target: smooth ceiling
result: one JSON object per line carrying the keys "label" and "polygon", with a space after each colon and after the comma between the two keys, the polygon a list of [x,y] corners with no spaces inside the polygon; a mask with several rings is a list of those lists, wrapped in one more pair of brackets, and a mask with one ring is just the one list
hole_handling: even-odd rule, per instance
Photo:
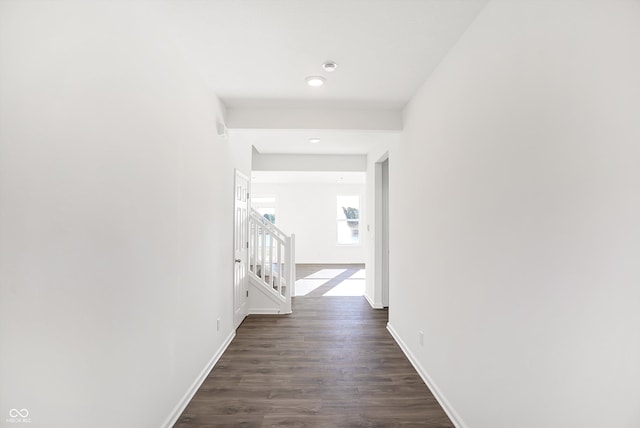
{"label": "smooth ceiling", "polygon": [[[485,0],[168,0],[155,3],[165,33],[235,117],[250,118],[241,125],[231,125],[230,139],[247,139],[262,153],[345,154],[365,154],[378,144],[387,144],[399,134],[370,132],[377,129],[389,130],[375,117],[394,119],[440,62],[485,5]],[[326,84],[319,88],[307,87],[304,77],[320,74],[326,78]],[[341,126],[313,126],[317,118],[332,118]],[[339,63],[334,73],[326,73],[321,66],[326,59]],[[320,144],[310,145],[306,139],[317,136],[323,139]],[[350,117],[371,119],[364,129],[360,120],[350,121]],[[273,114],[289,109],[284,118]]]}
{"label": "smooth ceiling", "polygon": [[[482,0],[228,0],[193,1],[163,2],[168,29],[186,57],[196,65],[211,88],[229,107],[251,106],[289,108],[316,104],[325,108],[402,108],[462,34],[486,2]],[[311,88],[305,85],[305,76],[318,74],[325,76],[328,82],[322,88]],[[320,64],[329,59],[336,61],[340,67],[332,74],[323,71]]]}

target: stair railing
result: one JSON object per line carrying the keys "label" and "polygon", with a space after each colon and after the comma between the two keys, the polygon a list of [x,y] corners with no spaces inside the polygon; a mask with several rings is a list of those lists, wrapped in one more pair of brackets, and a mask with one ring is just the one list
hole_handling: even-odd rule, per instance
{"label": "stair railing", "polygon": [[295,279],[295,235],[289,236],[254,209],[251,209],[249,220],[249,273],[268,290],[284,302],[290,302],[292,290]]}

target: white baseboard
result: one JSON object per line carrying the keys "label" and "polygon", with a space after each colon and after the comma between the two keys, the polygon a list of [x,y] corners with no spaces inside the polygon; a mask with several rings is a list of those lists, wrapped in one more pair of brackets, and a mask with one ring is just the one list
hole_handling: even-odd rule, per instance
{"label": "white baseboard", "polygon": [[373,309],[381,309],[384,307],[381,305],[376,305],[366,293],[363,295],[364,297]]}
{"label": "white baseboard", "polygon": [[174,426],[178,419],[204,381],[227,348],[235,336],[235,330],[230,333],[221,346],[191,385],[182,398],[174,408],[162,426],[166,428],[170,428]]}
{"label": "white baseboard", "polygon": [[411,352],[407,345],[403,341],[393,327],[387,322],[387,329],[409,360],[445,412],[456,428],[466,428],[466,426],[461,418],[453,408],[435,384],[424,368],[421,365],[418,360]]}

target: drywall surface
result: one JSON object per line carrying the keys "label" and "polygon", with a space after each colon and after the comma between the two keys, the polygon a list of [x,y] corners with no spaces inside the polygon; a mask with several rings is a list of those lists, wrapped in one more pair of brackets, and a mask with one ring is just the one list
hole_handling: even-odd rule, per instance
{"label": "drywall surface", "polygon": [[241,129],[327,129],[389,130],[400,130],[402,126],[402,117],[399,110],[387,109],[329,109],[289,108],[280,109],[268,108],[234,107],[229,109],[228,124],[230,128]]}
{"label": "drywall surface", "polygon": [[[366,257],[366,234],[363,229],[366,219],[364,204],[365,184],[313,183],[252,183],[252,197],[267,196],[275,196],[277,201],[276,218],[276,225],[288,234],[294,233],[296,237],[296,263],[365,263]],[[361,208],[360,245],[337,245],[337,230],[336,199],[337,195],[360,195]]]}
{"label": "drywall surface", "polygon": [[312,155],[278,154],[261,154],[254,151],[252,156],[253,160],[252,166],[254,171],[366,171],[366,155],[320,155],[316,154]]}
{"label": "drywall surface", "polygon": [[[167,423],[191,386],[232,334],[232,213],[234,165],[250,165],[250,146],[242,149],[217,138],[215,124],[222,112],[216,98],[165,42],[145,13],[138,13],[134,2],[1,2],[0,7],[0,426],[11,426],[10,409],[27,409],[32,427],[157,427]],[[216,319],[221,318],[221,330],[216,329]]]}
{"label": "drywall surface", "polygon": [[[489,3],[406,108],[403,140],[391,153],[391,289],[390,324],[446,402],[458,425],[476,428],[539,427],[640,427],[640,333],[640,196],[640,3],[636,1],[497,1]],[[420,346],[419,331],[424,331],[424,346]]]}

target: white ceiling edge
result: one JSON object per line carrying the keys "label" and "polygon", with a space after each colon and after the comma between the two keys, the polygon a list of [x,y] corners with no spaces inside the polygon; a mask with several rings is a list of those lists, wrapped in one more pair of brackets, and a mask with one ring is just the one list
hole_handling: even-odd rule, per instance
{"label": "white ceiling edge", "polygon": [[308,99],[270,98],[227,98],[222,98],[222,102],[229,108],[240,109],[305,109],[316,110],[320,109],[325,110],[339,109],[362,110],[402,110],[406,105],[408,100],[368,100],[332,99],[320,99],[316,98]]}
{"label": "white ceiling edge", "polygon": [[374,130],[401,131],[403,126],[402,109],[381,109],[317,108],[280,108],[266,107],[262,108],[248,107],[232,107],[226,105],[226,124],[229,129],[318,129],[341,130]]}
{"label": "white ceiling edge", "polygon": [[263,184],[307,184],[311,183],[318,184],[366,184],[366,173],[362,172],[344,171],[340,172],[332,171],[252,171],[251,178],[252,183]]}
{"label": "white ceiling edge", "polygon": [[[246,144],[252,145],[261,154],[295,154],[318,155],[366,155],[373,151],[378,151],[382,148],[387,148],[400,141],[402,131],[395,131],[344,129],[310,129],[229,129],[229,137],[231,142],[237,141]],[[320,138],[320,143],[310,143],[309,138]]]}
{"label": "white ceiling edge", "polygon": [[363,155],[348,155],[298,154],[262,154],[254,152],[252,158],[252,170],[257,171],[343,171],[362,172],[367,170],[367,156]]}

